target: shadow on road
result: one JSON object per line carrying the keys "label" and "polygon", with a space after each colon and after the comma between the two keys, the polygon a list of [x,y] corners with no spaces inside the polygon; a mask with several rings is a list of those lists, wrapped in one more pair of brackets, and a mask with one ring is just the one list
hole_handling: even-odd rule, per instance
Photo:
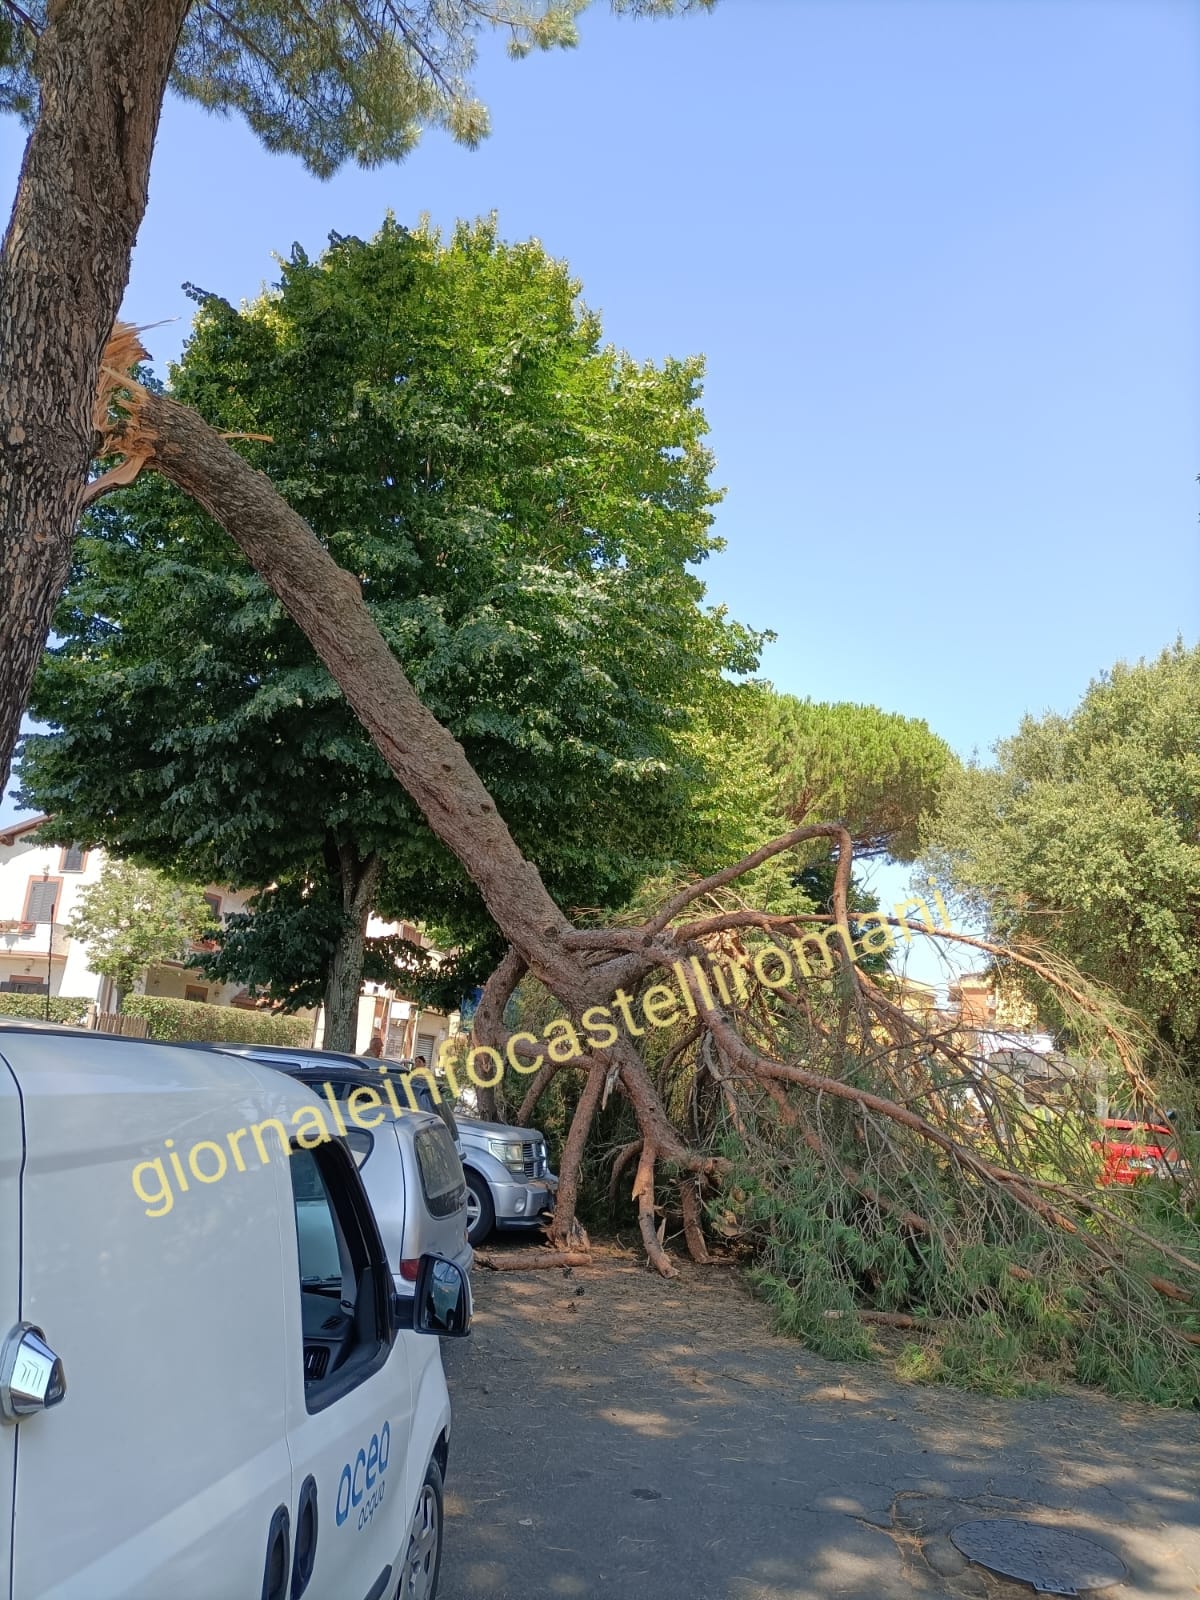
{"label": "shadow on road", "polygon": [[441,1600],[525,1600],[601,1596],[665,1600],[889,1600],[916,1595],[1030,1596],[1031,1590],[967,1567],[947,1536],[957,1522],[996,1515],[1050,1522],[1099,1541],[1127,1564],[1130,1580],[1105,1594],[1194,1600],[1200,1589],[1200,1416],[1129,1406],[1084,1393],[1046,1400],[1006,1401],[896,1384],[867,1367],[837,1367],[774,1335],[763,1312],[724,1269],[691,1269],[670,1283],[615,1253],[594,1267],[520,1274],[477,1272],[473,1338],[444,1346],[455,1413]]}

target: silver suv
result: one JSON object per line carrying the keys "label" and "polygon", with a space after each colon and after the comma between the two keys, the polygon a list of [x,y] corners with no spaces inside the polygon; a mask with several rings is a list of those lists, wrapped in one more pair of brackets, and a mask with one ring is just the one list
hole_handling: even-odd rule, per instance
{"label": "silver suv", "polygon": [[[411,1059],[386,1058],[375,1062],[376,1067],[404,1075],[412,1073],[411,1086],[421,1105],[438,1112],[451,1128],[466,1177],[469,1243],[478,1248],[496,1229],[527,1230],[541,1226],[553,1213],[558,1179],[549,1169],[546,1140],[540,1131],[462,1116],[453,1111],[451,1086]],[[442,1086],[435,1096],[430,1087],[430,1076]],[[361,1063],[371,1058],[357,1058]]]}
{"label": "silver suv", "polygon": [[496,1229],[528,1229],[538,1227],[552,1215],[558,1178],[549,1170],[545,1139],[540,1131],[460,1116],[456,1117],[460,1151],[468,1192],[468,1240],[477,1248]]}

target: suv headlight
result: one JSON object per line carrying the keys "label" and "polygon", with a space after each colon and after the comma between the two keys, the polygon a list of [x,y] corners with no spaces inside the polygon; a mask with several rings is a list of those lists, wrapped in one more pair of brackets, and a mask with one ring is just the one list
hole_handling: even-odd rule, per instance
{"label": "suv headlight", "polygon": [[487,1148],[491,1154],[509,1170],[515,1173],[524,1173],[524,1156],[523,1143],[518,1141],[488,1140]]}

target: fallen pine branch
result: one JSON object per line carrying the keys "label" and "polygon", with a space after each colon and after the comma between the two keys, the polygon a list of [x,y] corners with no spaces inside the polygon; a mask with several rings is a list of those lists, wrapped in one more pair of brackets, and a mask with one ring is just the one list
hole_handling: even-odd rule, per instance
{"label": "fallen pine branch", "polygon": [[500,1256],[490,1253],[475,1253],[474,1264],[492,1271],[521,1271],[593,1265],[593,1257],[588,1253],[577,1251],[522,1251]]}
{"label": "fallen pine branch", "polygon": [[909,1329],[921,1331],[933,1329],[939,1325],[936,1321],[918,1318],[906,1313],[896,1313],[867,1310],[846,1311],[831,1309],[823,1312],[823,1318],[828,1321],[835,1321],[849,1317],[864,1322],[899,1329]]}
{"label": "fallen pine branch", "polygon": [[1154,1276],[1148,1276],[1147,1281],[1151,1288],[1164,1297],[1179,1301],[1190,1302],[1193,1298],[1191,1294],[1169,1280]]}

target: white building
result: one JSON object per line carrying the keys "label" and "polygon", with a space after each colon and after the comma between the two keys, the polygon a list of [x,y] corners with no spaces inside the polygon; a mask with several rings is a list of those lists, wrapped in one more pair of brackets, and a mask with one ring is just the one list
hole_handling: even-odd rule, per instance
{"label": "white building", "polygon": [[[101,1011],[113,1009],[112,983],[92,970],[86,945],[64,932],[81,889],[99,879],[104,863],[105,851],[37,843],[32,834],[49,819],[39,816],[0,827],[0,991],[93,1000]],[[367,983],[360,998],[356,1050],[365,1053],[375,1033],[381,1037],[384,1054],[400,1059],[423,1054],[432,1065],[441,1042],[456,1029],[458,1017],[421,1009],[389,987]],[[241,985],[219,983],[179,961],[152,965],[137,986],[145,994],[222,1005],[256,1007]],[[212,884],[204,892],[217,918],[246,909],[248,894]],[[370,937],[399,934],[429,949],[429,941],[411,924],[383,923],[372,916],[367,928]],[[323,1015],[309,1012],[319,1044],[323,1030]]]}
{"label": "white building", "polygon": [[62,927],[71,914],[80,889],[98,878],[102,861],[101,853],[34,843],[29,836],[45,817],[0,827],[0,992],[77,995],[98,1000],[101,979],[90,969],[84,948],[67,937]]}
{"label": "white building", "polygon": [[[112,984],[91,968],[86,945],[69,937],[65,930],[81,890],[96,881],[104,868],[104,850],[41,844],[31,836],[48,818],[40,816],[0,827],[0,992],[19,992],[95,1000],[101,1010],[112,1009]],[[138,986],[145,993],[223,1005],[245,999],[242,985],[216,983],[178,960],[149,967]],[[204,893],[217,916],[244,909],[246,896],[212,885]]]}

